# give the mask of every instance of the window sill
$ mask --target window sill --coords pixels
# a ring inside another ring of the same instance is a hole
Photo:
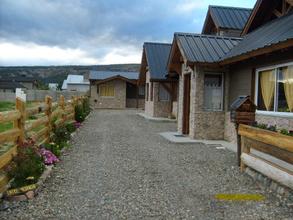
[[[116,97],[114,96],[99,96],[100,98],[104,98],[109,99],[107,98],[112,99]]]
[[[263,111],[257,110],[256,113],[258,115],[268,116],[277,117],[289,118],[293,118],[293,113],[287,112],[277,112],[267,111]]]

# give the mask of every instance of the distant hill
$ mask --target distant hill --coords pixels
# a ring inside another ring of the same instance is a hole
[[[68,74],[78,74],[80,75],[89,73],[90,70],[111,71],[139,71],[140,64],[114,64],[110,65],[105,65],[75,66],[30,66],[4,67],[0,67],[0,78],[15,76],[25,76],[34,77],[39,80],[45,83],[61,83],[66,78]]]

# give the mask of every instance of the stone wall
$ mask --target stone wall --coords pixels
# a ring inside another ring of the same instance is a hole
[[[225,113],[225,118],[224,135],[224,139],[228,141],[233,143],[237,143],[237,136],[235,126],[235,124],[230,121],[230,111],[226,112]]]
[[[103,97],[98,94],[98,88],[96,84],[92,84],[91,87],[91,103],[94,108],[105,109],[122,109],[126,108],[126,82],[121,80],[114,80],[110,82],[107,83],[112,83],[114,86],[114,96],[112,97]]]
[[[178,113],[177,112],[178,106],[178,102],[176,101],[177,102],[173,102],[172,112],[172,116],[176,118],[178,118]]]
[[[129,108],[137,108],[144,109],[145,101],[145,99],[141,99],[127,98],[126,101],[126,107]]]
[[[59,99],[60,95],[63,95],[64,96],[66,100],[68,100],[72,98],[72,96],[79,96],[86,95],[88,94],[84,92],[70,91],[61,91],[43,90],[24,90],[25,94],[27,94],[27,101],[44,101],[46,96],[48,95],[52,97],[53,101],[57,101]],[[0,101],[6,101],[15,102],[15,93],[9,92],[0,92]]]
[[[146,100],[145,103],[145,114],[146,114],[152,117],[169,117],[170,112],[171,110],[171,106],[169,101],[160,101],[159,98],[159,84],[161,83],[157,82],[150,82],[150,75],[148,71],[146,74],[146,85],[149,84],[149,95],[148,93],[149,100]],[[151,102],[151,83],[153,84],[153,97]]]
[[[190,123],[190,132],[189,137],[196,139],[200,139],[219,140],[224,138],[224,128],[225,116],[224,111],[208,111],[204,109],[204,76],[205,72],[225,73],[226,70],[220,69],[209,69],[196,66],[191,74],[191,90]],[[228,82],[224,74],[224,87]],[[225,99],[224,104],[225,106]]]

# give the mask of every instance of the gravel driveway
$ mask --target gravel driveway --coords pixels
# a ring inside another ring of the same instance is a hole
[[[55,167],[51,178],[47,180],[45,187],[38,197],[31,201],[19,203],[13,208],[0,212],[0,219],[141,219],[258,219],[293,219],[293,210],[284,205],[280,205],[277,199],[269,193],[263,191],[247,176],[239,173],[236,163],[236,155],[229,151],[199,144],[182,145],[178,144],[170,144],[157,133],[167,131],[176,130],[176,123],[168,123],[150,122],[136,115],[134,110],[117,111],[93,111],[89,118],[73,140],[73,146],[62,159],[62,162]],[[266,200],[259,202],[238,202],[218,201],[213,198],[218,193],[259,193],[266,196]]]

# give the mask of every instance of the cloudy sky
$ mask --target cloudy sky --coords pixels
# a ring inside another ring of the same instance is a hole
[[[243,7],[253,7],[255,0],[0,0],[0,66],[35,65],[67,65],[72,64],[76,65],[126,63],[139,63],[141,58],[142,43],[146,41],[171,42],[174,32],[195,32],[200,33],[207,10],[208,5],[221,5]]]

